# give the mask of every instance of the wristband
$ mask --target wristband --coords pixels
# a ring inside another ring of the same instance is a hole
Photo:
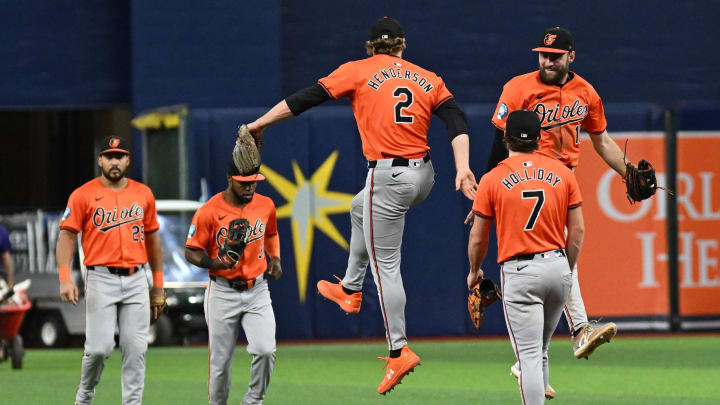
[[[153,273],[152,271],[153,279],[153,287],[156,288],[163,288],[163,272],[159,271],[154,271]]]
[[[71,279],[70,272],[70,267],[68,266],[59,266],[58,269],[59,276],[59,280],[61,283],[72,280]]]

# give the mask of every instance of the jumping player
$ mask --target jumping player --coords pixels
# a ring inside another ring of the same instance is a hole
[[[505,140],[511,155],[481,178],[473,208],[475,218],[471,232],[468,247],[470,266],[467,282],[469,289],[483,278],[481,267],[487,251],[491,221],[496,220],[498,240],[498,261],[501,265],[502,291],[507,327],[518,363],[522,402],[525,405],[543,404],[549,387],[549,370],[547,350],[572,284],[573,272],[582,244],[584,229],[581,207],[582,200],[574,174],[560,162],[543,152],[536,152],[540,135],[540,121],[532,110],[516,110],[509,114],[505,128]],[[567,240],[563,231],[567,226]]]
[[[401,58],[406,45],[403,29],[396,19],[385,17],[379,19],[372,25],[366,49],[370,57],[341,65],[327,77],[319,79],[315,85],[291,95],[247,127],[259,138],[267,126],[299,114],[330,99],[345,97],[351,102],[369,171],[364,189],[357,194],[351,204],[352,229],[348,265],[345,276],[339,283],[319,281],[318,290],[323,296],[335,302],[347,313],[359,313],[362,297],[362,284],[369,262],[378,291],[390,354],[386,359],[386,371],[377,392],[384,395],[420,363],[420,358],[408,347],[405,324],[405,297],[400,270],[400,255],[405,216],[410,207],[420,203],[428,196],[434,183],[434,172],[427,143],[427,133],[433,113],[445,122],[454,153],[456,169],[456,188],[472,199],[475,193],[475,178],[469,168],[469,140],[465,115],[459,108],[441,78],[434,73]]]
[[[130,162],[130,153],[126,141],[117,137],[108,137],[103,140],[97,162],[102,172],[100,176],[84,184],[71,194],[61,221],[56,253],[59,272],[61,299],[75,305],[78,300],[78,290],[70,276],[70,265],[77,233],[82,233],[82,248],[84,252],[84,264],[88,270],[85,286],[86,322],[86,339],[82,361],[81,381],[76,394],[76,405],[91,404],[106,361],[115,347],[114,334],[117,325],[119,332],[119,344],[122,354],[122,404],[141,404],[144,385],[147,339],[149,324],[157,319],[158,313],[150,311],[150,297],[163,296],[162,251],[154,197],[148,186],[124,177]],[[152,271],[152,289],[149,284],[144,267],[148,260]]]
[[[570,32],[562,27],[548,28],[542,34],[538,46],[532,50],[538,52],[539,70],[515,77],[506,83],[492,119],[497,130],[487,168],[488,172],[508,155],[503,142],[503,132],[509,112],[521,109],[527,109],[536,112],[541,122],[542,133],[539,145],[540,150],[557,159],[572,170],[579,164],[580,128],[589,133],[595,150],[611,168],[621,176],[625,175],[626,167],[622,150],[610,137],[606,130],[607,125],[601,98],[590,84],[568,68],[575,58],[574,40]],[[579,287],[577,268],[573,273],[573,285],[565,307],[565,312],[572,338],[574,357],[579,358],[588,358],[598,346],[609,341],[618,332],[615,323],[589,322]],[[516,377],[518,373],[516,365],[511,370]]]
[[[209,269],[210,279],[205,295],[205,314],[209,336],[209,399],[211,405],[227,404],[230,392],[232,361],[239,325],[243,326],[248,342],[247,351],[253,356],[249,388],[243,399],[242,404],[262,404],[274,367],[276,356],[275,330],[276,326],[266,276],[277,280],[282,274],[275,206],[271,199],[255,192],[257,182],[265,177],[257,173],[259,166],[253,173],[241,174],[231,159],[227,171],[228,187],[208,200],[195,214],[189,231],[185,253],[186,259],[194,265]],[[245,218],[250,225],[245,247],[236,263],[221,260],[218,253],[228,234],[228,228],[234,220]],[[266,257],[270,258],[269,268]]]

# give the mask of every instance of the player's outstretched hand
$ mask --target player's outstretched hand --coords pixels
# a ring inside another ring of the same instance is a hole
[[[247,124],[248,129],[258,145],[259,148],[261,148],[262,142],[262,137],[264,128],[259,126],[254,121],[253,123]]]
[[[469,290],[472,290],[474,286],[480,282],[483,279],[484,273],[482,269],[478,269],[478,271],[476,272],[470,271],[467,277],[467,285]]]
[[[466,197],[471,200],[474,200],[477,190],[477,183],[474,175],[470,169],[462,169],[457,172],[456,179],[456,191],[461,190]]]
[[[272,279],[276,280],[280,278],[282,276],[283,272],[281,266],[281,262],[279,257],[274,257],[276,258],[272,258],[267,273]]]
[[[78,290],[76,286],[71,280],[60,283],[60,297],[63,302],[70,302],[74,305],[76,305],[78,300]]]

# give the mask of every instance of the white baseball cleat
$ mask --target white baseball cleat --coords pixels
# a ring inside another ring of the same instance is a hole
[[[545,398],[550,399],[554,399],[556,395],[556,391],[548,384],[545,388]],[[511,373],[509,373],[515,377],[515,378],[519,380],[520,374],[519,365],[517,361],[510,369]]]

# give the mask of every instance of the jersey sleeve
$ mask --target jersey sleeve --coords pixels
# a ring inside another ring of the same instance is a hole
[[[277,227],[276,208],[271,199],[269,203],[270,204],[271,210],[268,220],[265,235],[270,236],[277,235],[278,233]]]
[[[586,118],[582,121],[581,125],[589,134],[598,134],[603,132],[607,129],[607,124],[602,101],[600,97],[594,89],[590,87],[591,95],[588,106],[589,110]]]
[[[339,67],[329,75],[318,80],[318,82],[333,99],[351,96],[354,92],[357,86],[358,74],[352,62],[348,62]]]
[[[196,249],[207,250],[208,242],[212,237],[212,226],[211,222],[212,218],[208,209],[204,206],[196,211],[191,222],[186,243],[186,247]]]
[[[479,182],[475,198],[472,209],[475,214],[487,219],[494,219],[495,214],[492,202],[492,177],[491,172],[483,176]]]
[[[508,82],[503,88],[503,90],[495,110],[491,121],[494,126],[504,131],[507,118],[510,112],[517,110],[522,108],[522,101],[520,98],[520,93],[515,90],[512,82]]]
[[[63,214],[59,225],[60,229],[78,233],[82,232],[82,228],[86,214],[87,204],[87,197],[80,189],[76,189],[70,196],[65,210]]]
[[[160,228],[157,218],[157,212],[155,199],[153,194],[149,187],[146,190],[146,205],[145,209],[143,223],[144,221],[144,233],[151,233],[156,231]]]
[[[444,82],[441,77],[437,76],[438,78],[436,90],[437,90],[435,97],[435,101],[434,101],[432,110],[434,111],[436,109],[448,100],[454,97],[452,94],[447,88]]]
[[[568,170],[566,175],[569,179],[568,183],[568,209],[576,208],[582,205],[582,199],[579,187],[577,181],[576,177],[572,171]]]

